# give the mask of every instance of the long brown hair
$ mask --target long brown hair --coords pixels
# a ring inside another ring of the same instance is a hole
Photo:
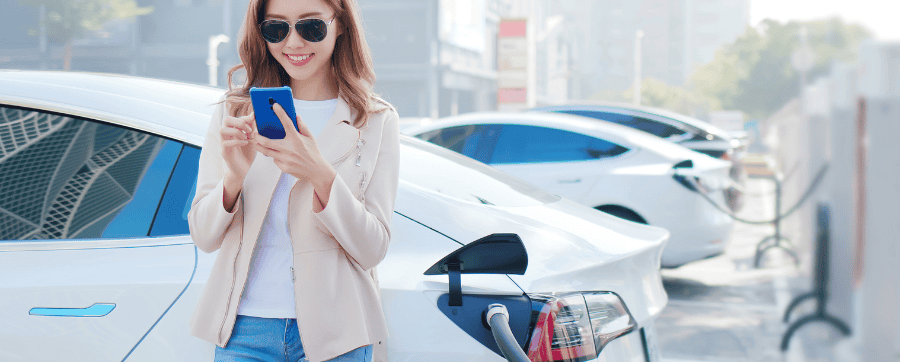
[[[358,6],[355,0],[323,0],[334,12],[339,25],[343,27],[343,33],[337,37],[331,60],[332,69],[338,85],[339,96],[345,99],[355,116],[354,124],[358,129],[366,123],[375,77],[370,50],[365,39]],[[250,102],[249,91],[251,87],[277,87],[290,85],[290,76],[269,52],[258,25],[264,17],[268,0],[250,0],[246,17],[239,34],[238,52],[242,63],[231,68],[228,73],[229,90],[225,100],[233,117],[249,114],[252,108]],[[240,86],[233,83],[234,72],[241,69],[246,69],[246,81]]]

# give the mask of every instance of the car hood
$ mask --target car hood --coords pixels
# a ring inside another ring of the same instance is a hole
[[[588,291],[612,291],[622,297],[635,319],[640,322],[658,314],[666,304],[667,297],[662,285],[659,269],[662,250],[669,237],[668,231],[660,228],[625,221],[565,199],[547,204],[534,206],[506,207],[479,204],[435,193],[406,182],[400,183],[395,211],[463,244],[467,244],[492,233],[517,233],[522,240],[528,253],[528,267],[525,275],[510,275],[511,279],[526,293],[542,293]],[[463,276],[463,287],[467,281]]]

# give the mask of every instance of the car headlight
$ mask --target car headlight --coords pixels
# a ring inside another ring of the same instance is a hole
[[[528,357],[533,362],[573,362],[594,359],[610,341],[635,329],[636,323],[619,296],[611,292],[582,292],[562,294],[528,294],[532,301],[541,305],[528,347]]]

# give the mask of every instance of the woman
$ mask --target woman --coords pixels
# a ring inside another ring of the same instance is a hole
[[[390,225],[398,184],[398,115],[392,107],[370,93],[375,77],[355,0],[251,0],[241,35],[239,50],[242,63],[229,71],[229,85],[234,71],[244,68],[248,79],[242,87],[230,89],[214,114],[201,153],[197,189],[189,215],[190,232],[196,247],[205,252],[219,251],[206,287],[192,318],[191,334],[216,344],[216,361],[254,360],[369,361],[384,361],[387,330],[381,306],[375,266],[384,258],[390,239]],[[294,129],[280,104],[272,108],[285,127],[287,136],[280,140],[267,139],[255,132],[255,118],[249,100],[249,87],[277,87],[287,85],[292,88],[299,130]]]

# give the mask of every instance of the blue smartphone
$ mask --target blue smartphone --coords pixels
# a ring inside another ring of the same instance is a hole
[[[298,129],[291,88],[287,86],[281,87],[261,88],[255,87],[251,87],[250,92],[251,101],[257,128],[257,132],[261,135],[270,139],[283,139],[286,135],[285,130],[281,122],[273,110],[272,106],[277,103],[284,109],[292,121],[295,129]]]

